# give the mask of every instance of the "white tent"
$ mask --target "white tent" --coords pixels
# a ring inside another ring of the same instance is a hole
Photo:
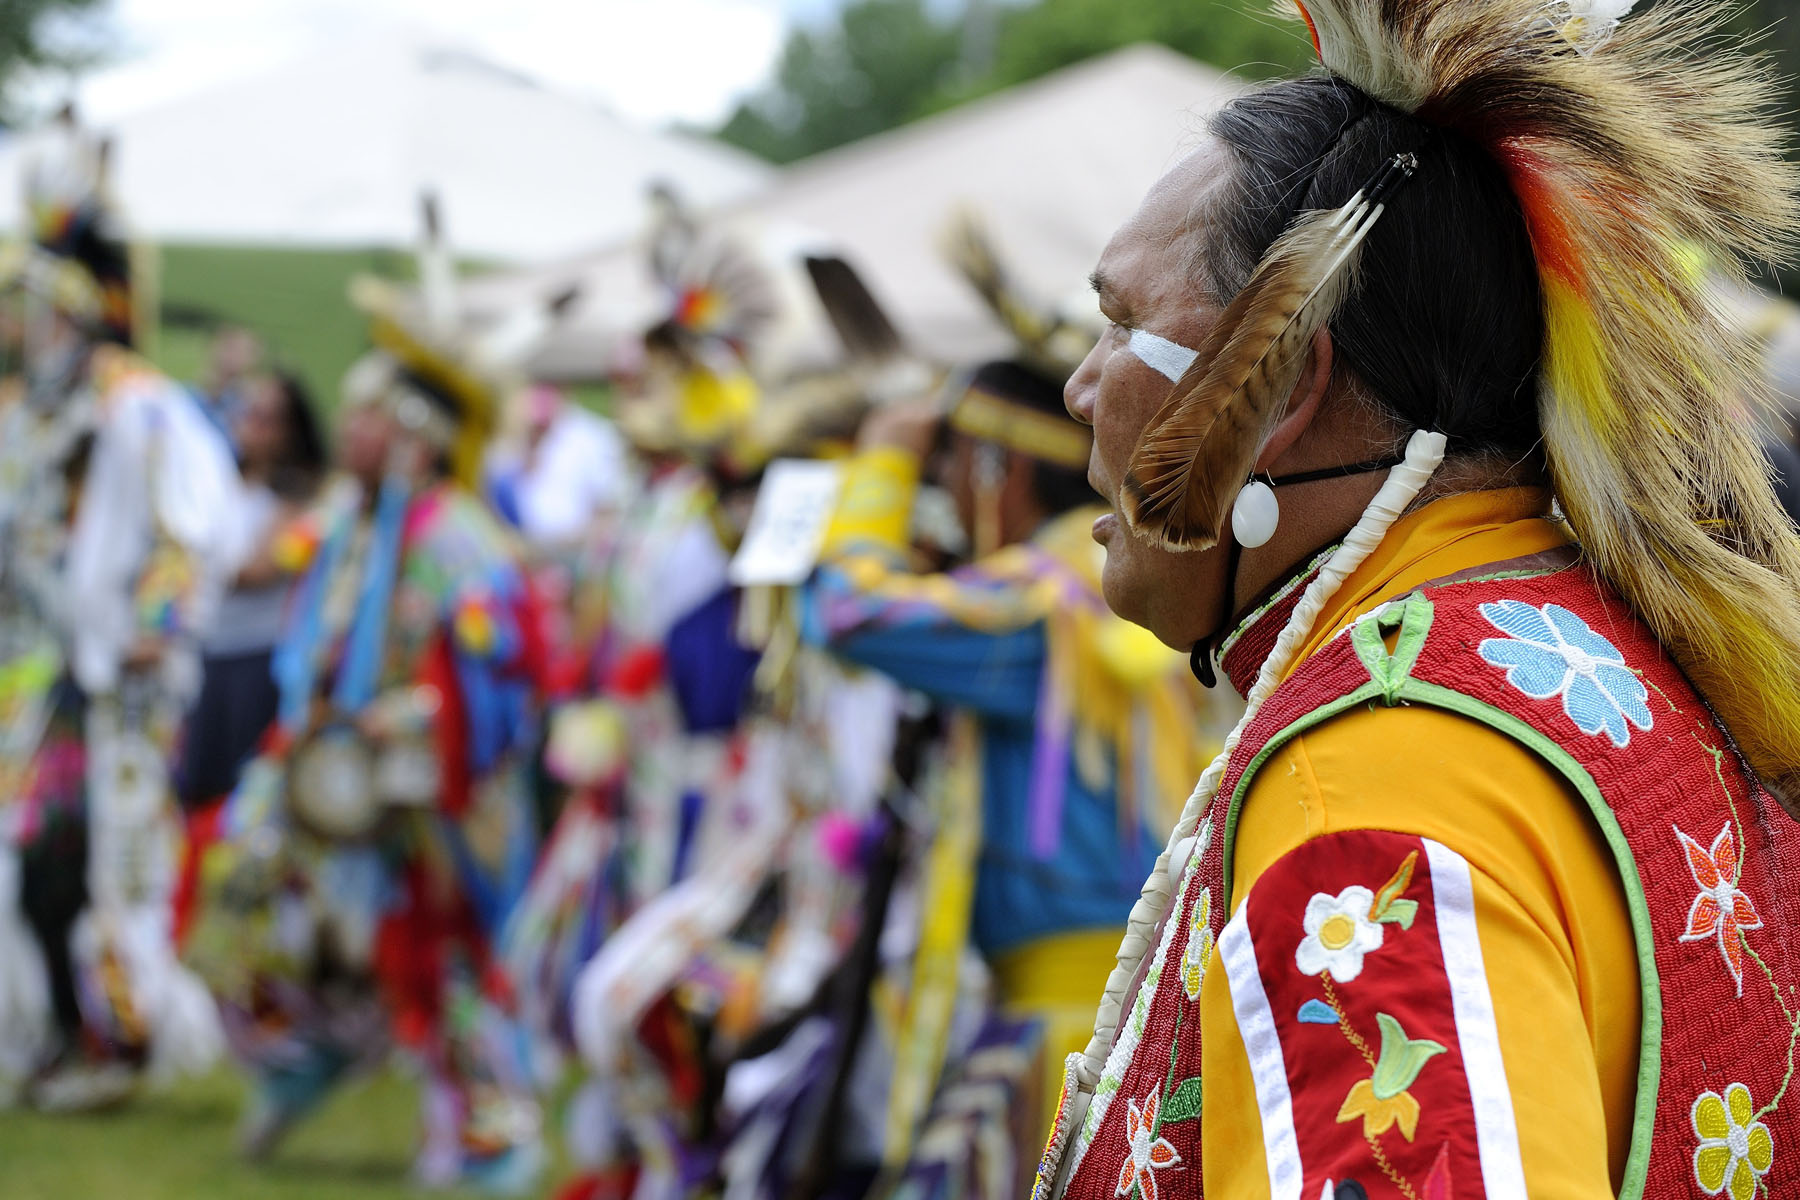
[[[1233,78],[1160,46],[1142,45],[1124,49],[974,103],[794,165],[769,188],[724,215],[725,223],[759,242],[772,258],[826,245],[853,264],[915,350],[946,363],[1009,351],[1010,341],[938,250],[942,231],[957,208],[971,207],[984,221],[1022,288],[1047,303],[1075,303],[1102,248],[1156,179],[1197,142],[1203,115],[1241,87]],[[538,364],[547,375],[600,374],[627,340],[658,313],[660,301],[634,240],[560,263],[472,282],[466,293],[473,308],[488,312],[580,282],[580,305]],[[829,338],[822,320],[814,320],[819,339]]]
[[[588,102],[558,94],[467,52],[411,34],[378,38],[143,110],[112,123],[118,195],[132,229],[157,241],[321,247],[403,247],[419,236],[419,194],[428,187],[440,196],[449,236],[458,254],[509,262],[534,261],[627,237],[640,225],[646,187],[663,179],[708,207],[737,200],[765,184],[773,168],[731,148],[701,139],[643,130]],[[0,151],[0,217],[16,224],[21,158],[31,150],[28,136]]]

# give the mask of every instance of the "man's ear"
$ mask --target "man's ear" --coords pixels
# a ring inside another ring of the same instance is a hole
[[[1317,418],[1332,377],[1333,345],[1328,328],[1321,328],[1314,337],[1307,361],[1279,419],[1255,460],[1255,472],[1266,473],[1296,443]]]

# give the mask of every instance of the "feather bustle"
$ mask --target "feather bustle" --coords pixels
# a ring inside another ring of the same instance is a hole
[[[1484,145],[1508,173],[1528,224],[1542,279],[1546,333],[1539,411],[1556,493],[1588,560],[1653,628],[1727,725],[1752,765],[1797,816],[1800,807],[1800,542],[1768,487],[1767,469],[1742,411],[1759,405],[1767,387],[1743,337],[1715,310],[1694,261],[1702,256],[1727,277],[1739,277],[1746,261],[1782,261],[1792,248],[1800,177],[1789,159],[1767,63],[1721,44],[1725,0],[1665,0],[1622,22],[1560,23],[1546,0],[1304,0],[1325,67],[1375,98]]]

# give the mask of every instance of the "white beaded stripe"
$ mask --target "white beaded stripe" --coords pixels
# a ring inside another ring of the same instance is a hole
[[[1169,876],[1169,864],[1176,846],[1193,834],[1213,800],[1234,750],[1265,701],[1279,684],[1318,617],[1342,583],[1380,543],[1388,530],[1418,495],[1442,461],[1446,440],[1442,434],[1419,430],[1409,440],[1404,461],[1395,467],[1352,531],[1309,586],[1261,669],[1244,714],[1227,738],[1222,750],[1196,784],[1128,919],[1128,926],[1099,1006],[1094,1034],[1076,1068],[1078,1086],[1093,1093],[1104,1076],[1121,1073],[1127,1062],[1112,1055],[1118,1036],[1125,994],[1150,948],[1157,926],[1165,920],[1176,888]],[[1085,1130],[1098,1124],[1090,1120],[1074,1141],[1078,1157],[1086,1144]]]

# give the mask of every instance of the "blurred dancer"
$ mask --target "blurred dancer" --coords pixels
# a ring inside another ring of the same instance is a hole
[[[0,962],[0,1083],[29,1080],[28,1099],[46,1109],[88,1108],[127,1096],[145,1067],[166,1071],[204,1068],[218,1051],[217,1019],[199,984],[175,961],[169,903],[179,836],[171,808],[168,763],[178,725],[198,680],[193,634],[206,623],[226,571],[229,541],[224,522],[236,484],[228,450],[187,393],[131,354],[133,301],[128,251],[104,190],[105,147],[85,137],[65,112],[47,152],[30,170],[27,196],[35,242],[6,262],[6,287],[22,299],[26,395],[5,409],[0,438]]]
[[[509,538],[471,490],[500,392],[493,381],[517,350],[459,338],[443,326],[404,324],[394,297],[368,283],[357,289],[378,345],[346,377],[341,458],[351,486],[326,506],[276,664],[281,710],[264,748],[219,816],[218,836],[201,865],[202,895],[190,953],[220,997],[234,1049],[256,1075],[258,1099],[245,1128],[245,1150],[263,1155],[349,1071],[396,1042],[421,1074],[425,1137],[414,1174],[426,1186],[469,1185],[513,1193],[531,1188],[543,1154],[524,1045],[510,1011],[511,993],[489,950],[530,872],[533,850],[525,758],[535,741],[534,681],[539,651],[534,610]]]
[[[217,330],[212,340],[206,375],[194,388],[203,411],[225,437],[235,439],[239,415],[263,367],[265,350],[262,341],[252,330],[240,325],[226,325]]]
[[[514,435],[494,448],[486,463],[485,484],[497,510],[519,529],[532,546],[552,551],[576,546],[589,535],[594,521],[616,515],[635,490],[625,443],[611,422],[571,401],[556,387],[540,383],[521,390],[513,402],[517,412]]]
[[[564,707],[551,737],[549,765],[576,786],[515,931],[521,978],[542,984],[554,1031],[580,1049],[589,1075],[570,1111],[571,1157],[602,1172],[588,1183],[647,1197],[688,1195],[717,1187],[744,1194],[790,1176],[795,1154],[822,1163],[840,1147],[806,1135],[810,1117],[834,1044],[815,1035],[827,985],[858,928],[860,822],[871,816],[886,778],[894,723],[893,686],[875,677],[860,680],[818,651],[799,646],[791,587],[736,587],[727,572],[771,456],[809,457],[849,442],[865,404],[849,376],[794,385],[760,358],[766,327],[780,319],[771,276],[778,267],[732,237],[690,226],[682,237],[658,237],[657,266],[670,290],[670,316],[646,335],[648,368],[620,423],[646,466],[648,491],[627,513],[605,579],[606,628],[593,659],[598,697]],[[808,1029],[779,1073],[738,1062],[783,1041],[799,1025]]]
[[[807,634],[849,660],[874,668],[964,714],[950,738],[950,759],[932,808],[940,826],[926,868],[920,943],[889,1103],[888,1169],[904,1165],[944,1065],[961,946],[970,941],[991,963],[1003,1008],[1039,1020],[1053,1062],[1082,1044],[1091,989],[1104,980],[1137,888],[1132,878],[1157,857],[1142,806],[1186,778],[1195,766],[1193,700],[1182,662],[1106,612],[1098,588],[1099,557],[1088,532],[1100,510],[1084,475],[1090,439],[1062,410],[1062,378],[1024,361],[1006,359],[975,369],[947,412],[934,402],[879,409],[865,424],[809,605]],[[941,474],[975,540],[976,562],[949,575],[916,575],[907,568],[907,531],[915,494],[942,426],[948,426]],[[1039,1104],[1033,1129],[1048,1121],[1049,1094]]]

